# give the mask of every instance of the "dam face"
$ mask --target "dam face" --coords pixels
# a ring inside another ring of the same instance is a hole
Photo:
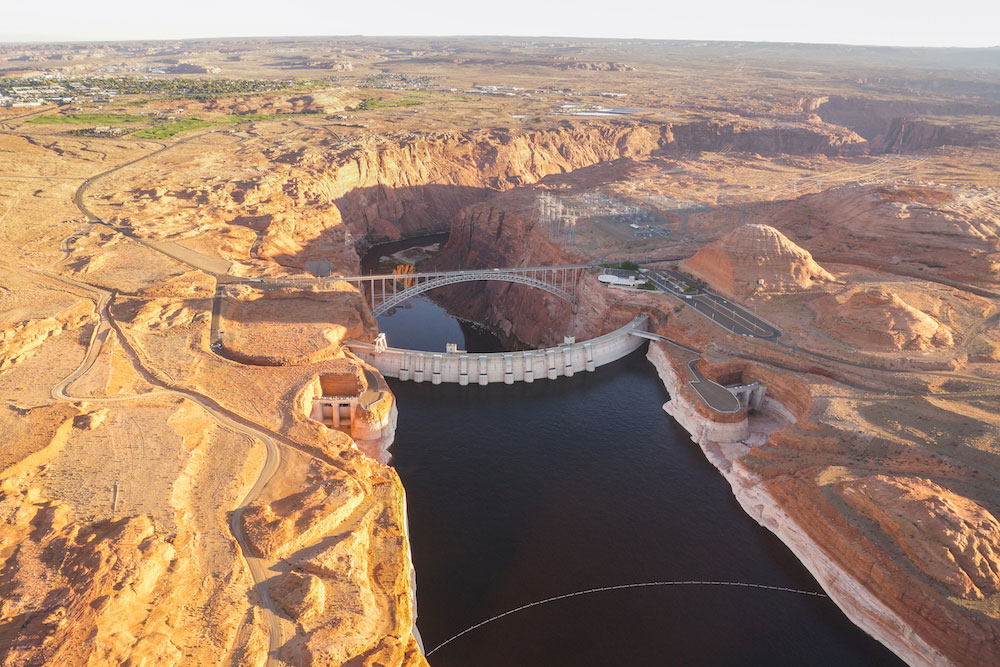
[[[376,344],[348,342],[351,351],[379,370],[385,376],[406,381],[440,383],[456,383],[460,385],[526,382],[530,383],[538,379],[555,379],[561,377],[571,377],[578,372],[592,372],[601,366],[618,360],[642,346],[646,341],[630,332],[648,330],[648,317],[643,315],[620,329],[590,340],[579,342],[568,342],[561,346],[526,351],[493,353],[435,352],[394,348],[380,349]]]

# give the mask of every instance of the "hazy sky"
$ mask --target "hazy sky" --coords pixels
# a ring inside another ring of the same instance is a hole
[[[500,35],[601,37],[839,43],[920,46],[994,46],[1000,44],[1000,0],[685,0],[490,0],[268,0],[146,0],[6,0],[0,12],[0,41],[161,39],[195,37],[295,35]]]

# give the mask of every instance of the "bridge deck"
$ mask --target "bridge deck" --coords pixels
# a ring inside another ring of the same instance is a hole
[[[515,273],[525,273],[570,270],[589,269],[595,266],[591,264],[579,264],[575,265],[542,266],[528,267],[494,268],[471,269],[452,271],[441,271],[399,274],[373,274],[341,277],[337,278],[332,277],[327,280],[338,280],[348,282],[359,282],[375,280],[397,280],[433,278],[474,274],[487,274],[492,272]]]

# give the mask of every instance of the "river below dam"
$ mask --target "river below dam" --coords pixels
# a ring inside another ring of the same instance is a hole
[[[853,625],[828,598],[766,588],[685,583],[631,588],[612,587],[648,582],[734,582],[819,592],[819,585],[781,542],[741,511],[724,479],[685,432],[661,407],[669,397],[644,355],[646,348],[594,372],[532,383],[457,386],[389,380],[399,411],[396,439],[390,451],[407,493],[410,539],[417,579],[418,627],[434,667],[734,665],[899,665],[896,656]],[[442,351],[451,341],[472,352],[502,350],[501,341],[482,328],[455,319],[425,295],[378,319],[392,346]],[[501,617],[440,646],[469,627],[530,603],[560,597]],[[559,597],[606,587],[602,591]]]

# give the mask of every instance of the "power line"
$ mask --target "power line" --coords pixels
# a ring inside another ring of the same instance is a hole
[[[714,581],[656,581],[625,584],[593,588],[560,595],[529,603],[507,611],[473,625],[439,644],[424,655],[429,656],[451,642],[472,631],[497,620],[521,611],[537,606],[560,600],[601,592],[648,587],[671,586],[722,586],[751,588],[812,596],[822,598],[829,598],[822,593],[779,586],[742,582]]]

